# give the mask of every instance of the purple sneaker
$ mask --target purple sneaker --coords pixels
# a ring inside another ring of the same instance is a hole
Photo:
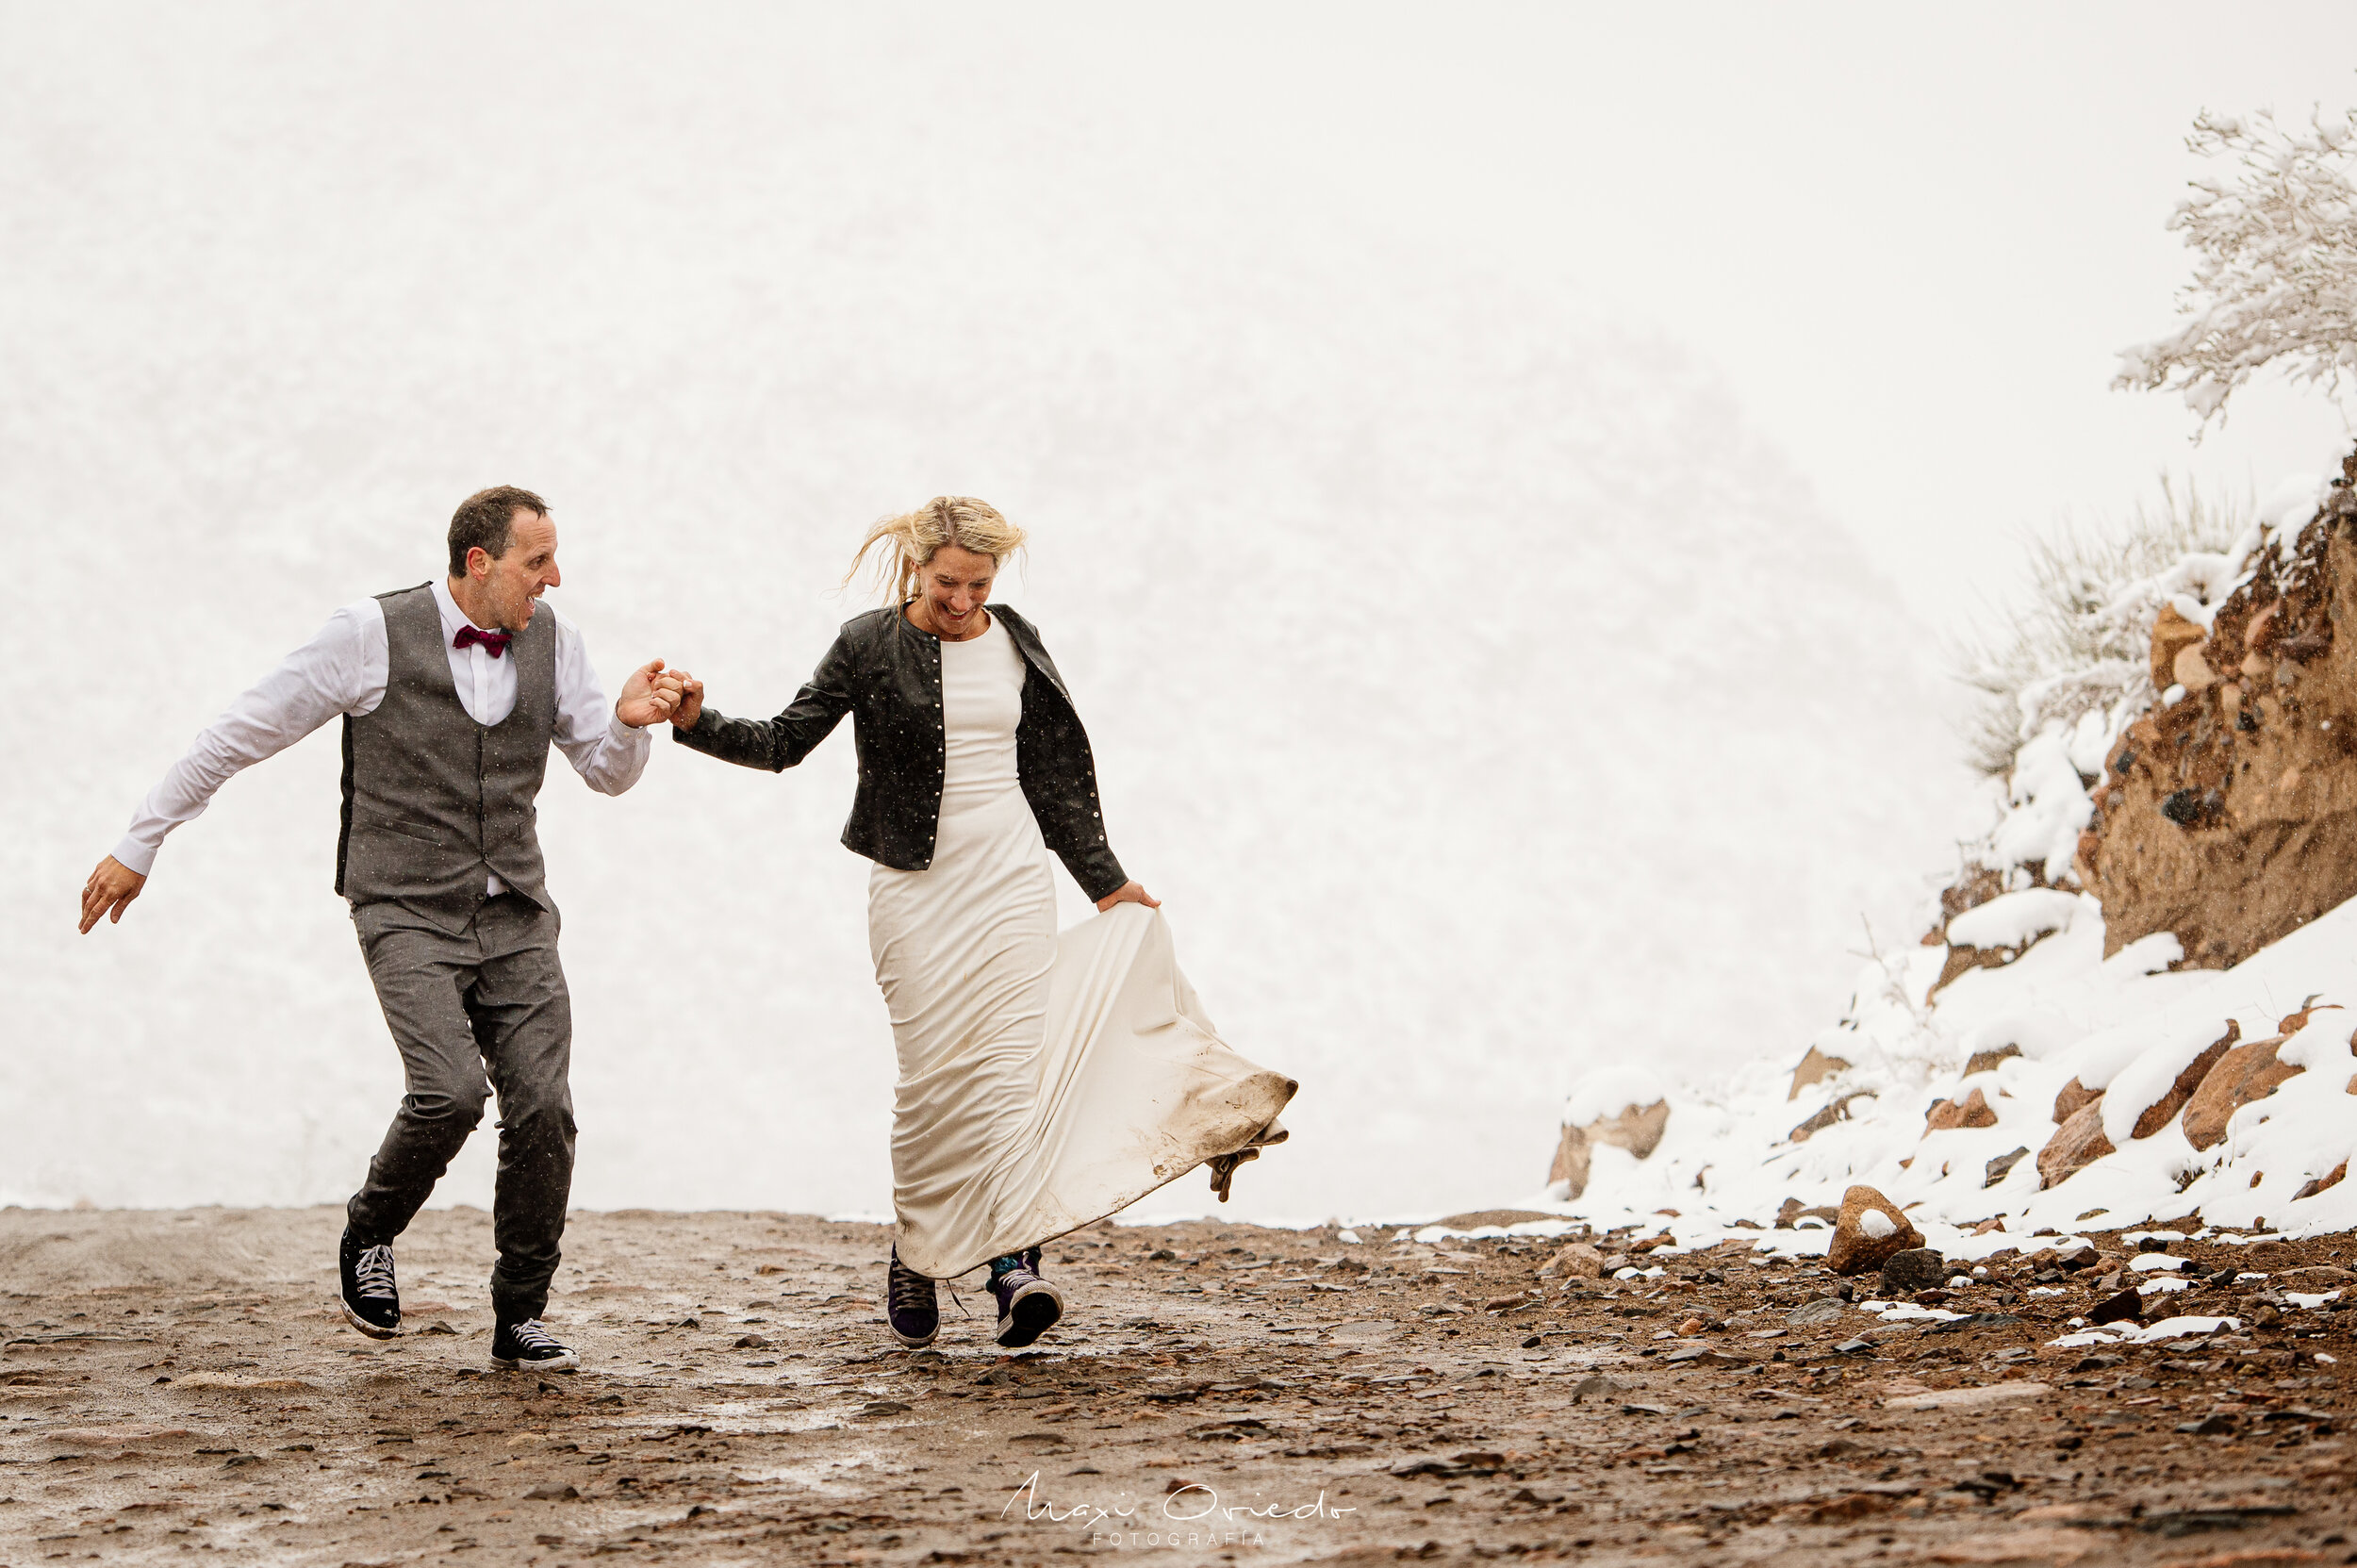
[[[1036,1274],[1040,1249],[1031,1248],[1019,1255],[1018,1265],[994,1277],[989,1286],[999,1306],[996,1341],[1001,1347],[1019,1348],[1033,1344],[1061,1319],[1064,1304],[1060,1291]]]
[[[939,1315],[934,1281],[907,1268],[898,1258],[896,1246],[891,1254],[887,1275],[887,1324],[894,1337],[905,1347],[917,1348],[929,1345],[938,1334]]]

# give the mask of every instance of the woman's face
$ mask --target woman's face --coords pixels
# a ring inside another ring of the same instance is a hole
[[[920,569],[920,582],[935,633],[952,640],[959,640],[980,630],[979,618],[990,593],[997,564],[994,557],[946,544]]]

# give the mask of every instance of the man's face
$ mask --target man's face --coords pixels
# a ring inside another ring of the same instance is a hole
[[[920,570],[920,578],[935,627],[953,639],[966,636],[976,626],[976,618],[988,599],[998,563],[992,556],[972,552],[954,545],[944,545]]]
[[[474,579],[499,628],[519,634],[524,630],[533,617],[536,600],[547,589],[562,584],[555,557],[557,540],[552,519],[519,506],[513,515],[508,547],[497,559],[479,548],[469,552],[469,575]]]

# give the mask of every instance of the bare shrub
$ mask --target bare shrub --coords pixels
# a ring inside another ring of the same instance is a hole
[[[2208,494],[2163,476],[2158,502],[2141,501],[2121,520],[2065,520],[2026,542],[2025,582],[2011,602],[1993,611],[1987,622],[1951,643],[1949,662],[1957,679],[1976,694],[1961,723],[1970,761],[1985,774],[2008,773],[2018,748],[2050,719],[2074,723],[2081,716],[2128,698],[2139,711],[2155,698],[2147,668],[2151,627],[2172,588],[2170,574],[2190,557],[2223,554],[2243,536],[2251,506]]]

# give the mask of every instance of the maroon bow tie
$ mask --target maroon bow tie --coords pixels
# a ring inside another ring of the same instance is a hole
[[[499,658],[506,652],[513,635],[505,630],[486,632],[470,624],[461,628],[454,636],[453,648],[463,650],[472,645],[480,644],[491,657]]]

